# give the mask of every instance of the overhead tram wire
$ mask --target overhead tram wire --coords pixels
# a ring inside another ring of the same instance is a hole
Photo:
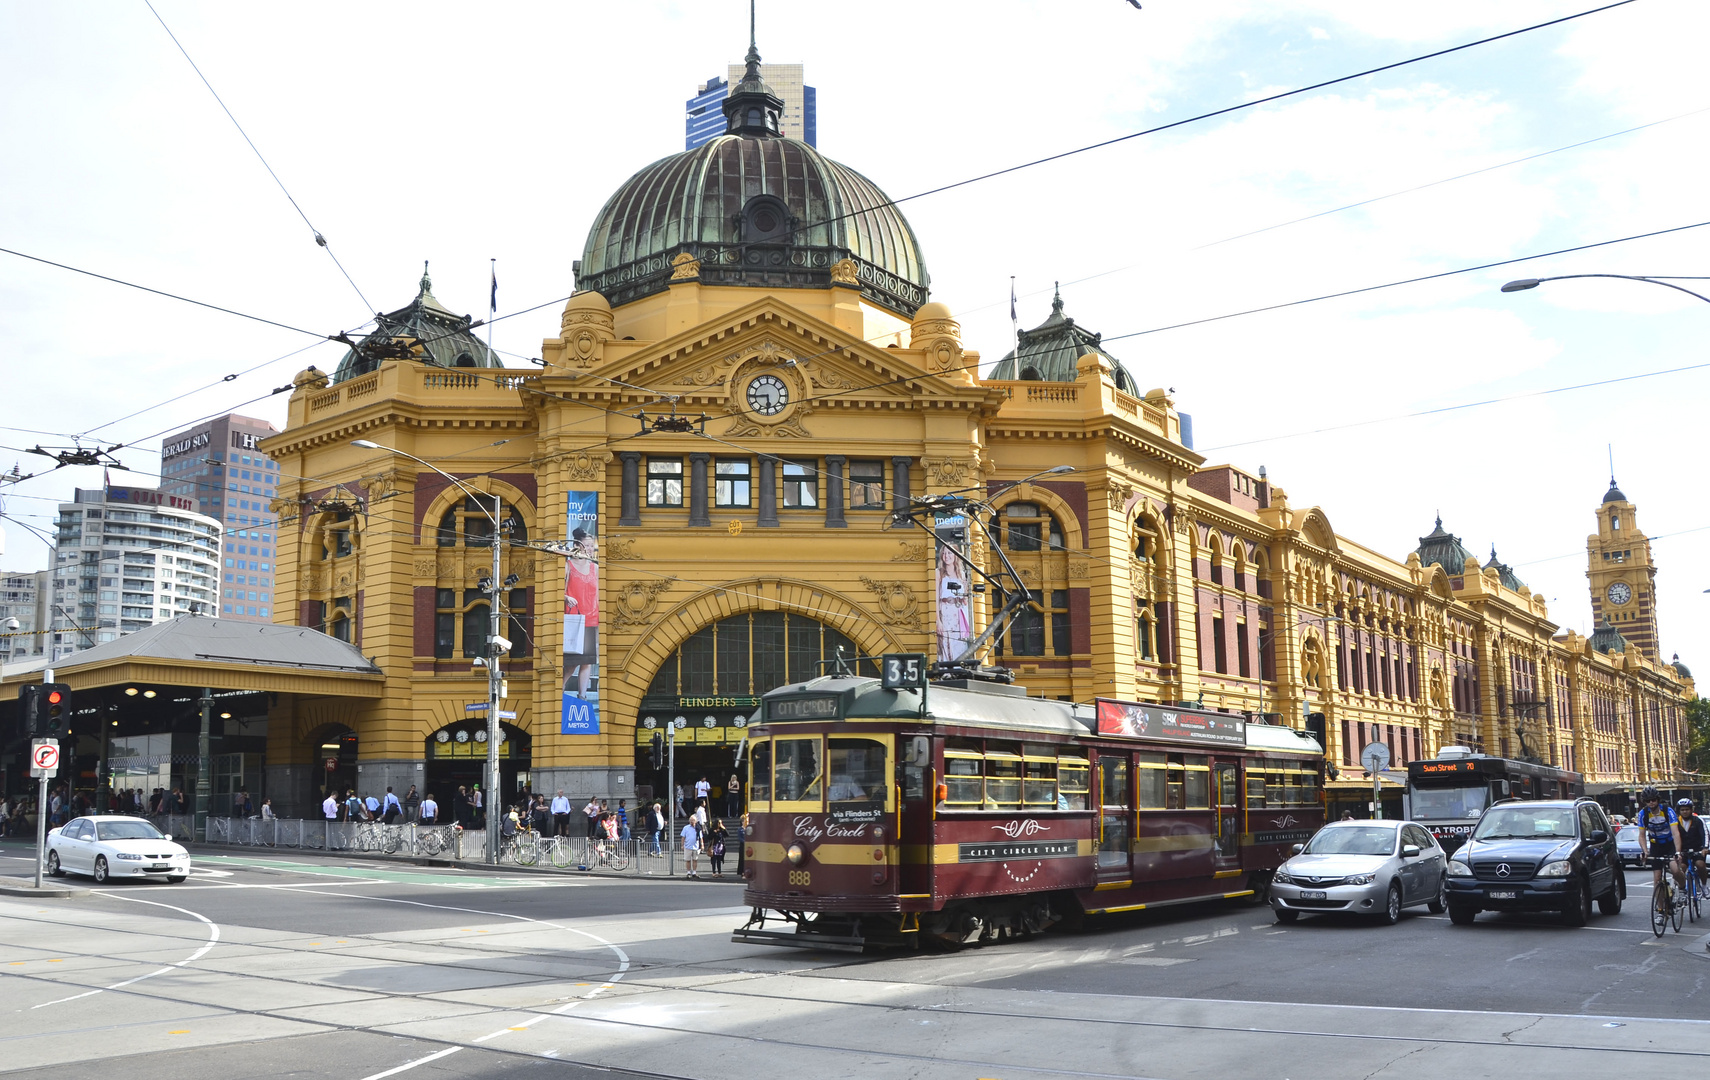
[[[311,232],[315,243],[326,251],[342,275],[359,297],[367,311],[375,310],[339,260],[322,233],[315,227],[274,170],[180,41],[163,19],[150,0],[143,0],[149,9],[239,133]]]

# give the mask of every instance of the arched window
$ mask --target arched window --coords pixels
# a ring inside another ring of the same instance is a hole
[[[457,547],[460,539],[464,547],[487,548],[492,543],[494,499],[485,495],[479,501],[473,497],[468,497],[445,512],[434,532],[436,545],[442,547]],[[525,543],[528,538],[528,530],[520,509],[512,504],[501,500],[498,505],[498,517],[507,524],[508,540],[512,543]]]
[[[1210,579],[1213,584],[1220,585],[1225,584],[1224,563],[1224,553],[1221,535],[1214,530],[1210,535],[1209,550],[1209,569]]]
[[[1144,601],[1137,600],[1135,604],[1136,610],[1136,658],[1143,661],[1152,661],[1155,657],[1155,627],[1150,610]]]
[[[1001,510],[1000,541],[1007,551],[1015,552],[1062,551],[1065,546],[1061,528],[1054,516],[1036,503],[1028,502],[1016,502],[1007,505]]]
[[[473,357],[468,352],[463,352],[458,355],[454,362],[454,366],[460,368],[472,368],[477,366]]]
[[[439,547],[451,547],[456,546],[458,538],[458,511],[454,508],[447,511],[442,517],[439,527],[436,532],[436,542]]]
[[[875,676],[879,673],[873,659],[856,660],[859,650],[848,636],[803,615],[784,612],[753,612],[729,616],[698,630],[667,656],[648,689],[647,699],[653,706],[675,708],[679,697],[756,697],[787,683],[806,680],[824,673],[839,653],[850,662],[851,671]]]
[[[349,618],[341,614],[333,619],[329,626],[329,635],[338,640],[345,642],[351,642],[351,623]]]
[[[490,632],[490,596],[478,588],[462,589],[439,588],[435,590],[434,655],[436,659],[469,658],[486,655],[486,640]],[[529,631],[529,589],[513,588],[502,594],[501,614],[508,627],[501,632],[513,643],[508,655],[513,658],[527,657],[531,653],[532,635]]]
[[[1142,515],[1135,518],[1133,527],[1134,555],[1137,559],[1148,560],[1152,557],[1158,544],[1159,532],[1155,523],[1148,516]]]

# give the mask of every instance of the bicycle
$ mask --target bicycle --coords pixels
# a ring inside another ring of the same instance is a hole
[[[538,860],[540,855],[540,845],[531,830],[518,830],[514,835],[502,838],[497,861],[502,862],[508,857],[519,866],[533,866]]]
[[[1663,871],[1661,885],[1655,889],[1652,907],[1652,926],[1655,936],[1661,938],[1671,922],[1676,933],[1680,932],[1684,903],[1676,900],[1674,879],[1666,864]]]
[[[460,825],[453,824],[442,826],[429,826],[419,829],[416,844],[416,853],[428,856],[438,855],[443,849],[450,848],[455,852],[457,848],[456,834],[462,831]]]
[[[1688,853],[1686,861],[1684,896],[1683,905],[1691,922],[1696,922],[1700,919],[1703,887],[1697,871],[1697,859],[1693,857],[1695,853]]]
[[[628,853],[620,842],[607,840],[596,842],[593,858],[588,868],[593,869],[604,866],[616,871],[626,870],[630,862]]]
[[[578,864],[578,856],[565,837],[556,836],[542,839],[539,843],[541,854],[548,858],[553,866],[560,869],[566,869]]]

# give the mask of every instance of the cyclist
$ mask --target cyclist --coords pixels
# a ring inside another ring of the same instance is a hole
[[[1700,891],[1705,881],[1705,865],[1706,829],[1704,819],[1695,813],[1691,798],[1681,798],[1677,804],[1677,810],[1683,863],[1689,861],[1695,864]],[[1677,880],[1684,886],[1684,866],[1676,872]]]
[[[1666,863],[1673,869],[1673,859],[1681,849],[1679,820],[1673,810],[1659,805],[1661,797],[1655,788],[1646,788],[1641,797],[1643,805],[1636,820],[1648,845],[1647,857],[1654,862],[1653,884],[1658,890],[1663,887],[1662,875]],[[1680,870],[1674,869],[1677,880],[1682,877]]]

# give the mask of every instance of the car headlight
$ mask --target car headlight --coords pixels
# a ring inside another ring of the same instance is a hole
[[[1278,883],[1291,884],[1293,880],[1285,868],[1278,868],[1273,875],[1273,882]]]
[[[1376,874],[1372,873],[1367,874],[1349,875],[1344,879],[1344,883],[1350,885],[1366,885],[1371,883],[1376,879]]]
[[[1567,860],[1559,860],[1544,864],[1537,872],[1536,877],[1566,877],[1571,875],[1573,871],[1572,863]]]
[[[124,853],[117,853],[116,858],[129,861],[140,861],[144,858],[141,854]]]
[[[1450,860],[1447,866],[1447,875],[1453,877],[1468,877],[1473,876],[1473,872],[1467,862],[1456,860]]]

